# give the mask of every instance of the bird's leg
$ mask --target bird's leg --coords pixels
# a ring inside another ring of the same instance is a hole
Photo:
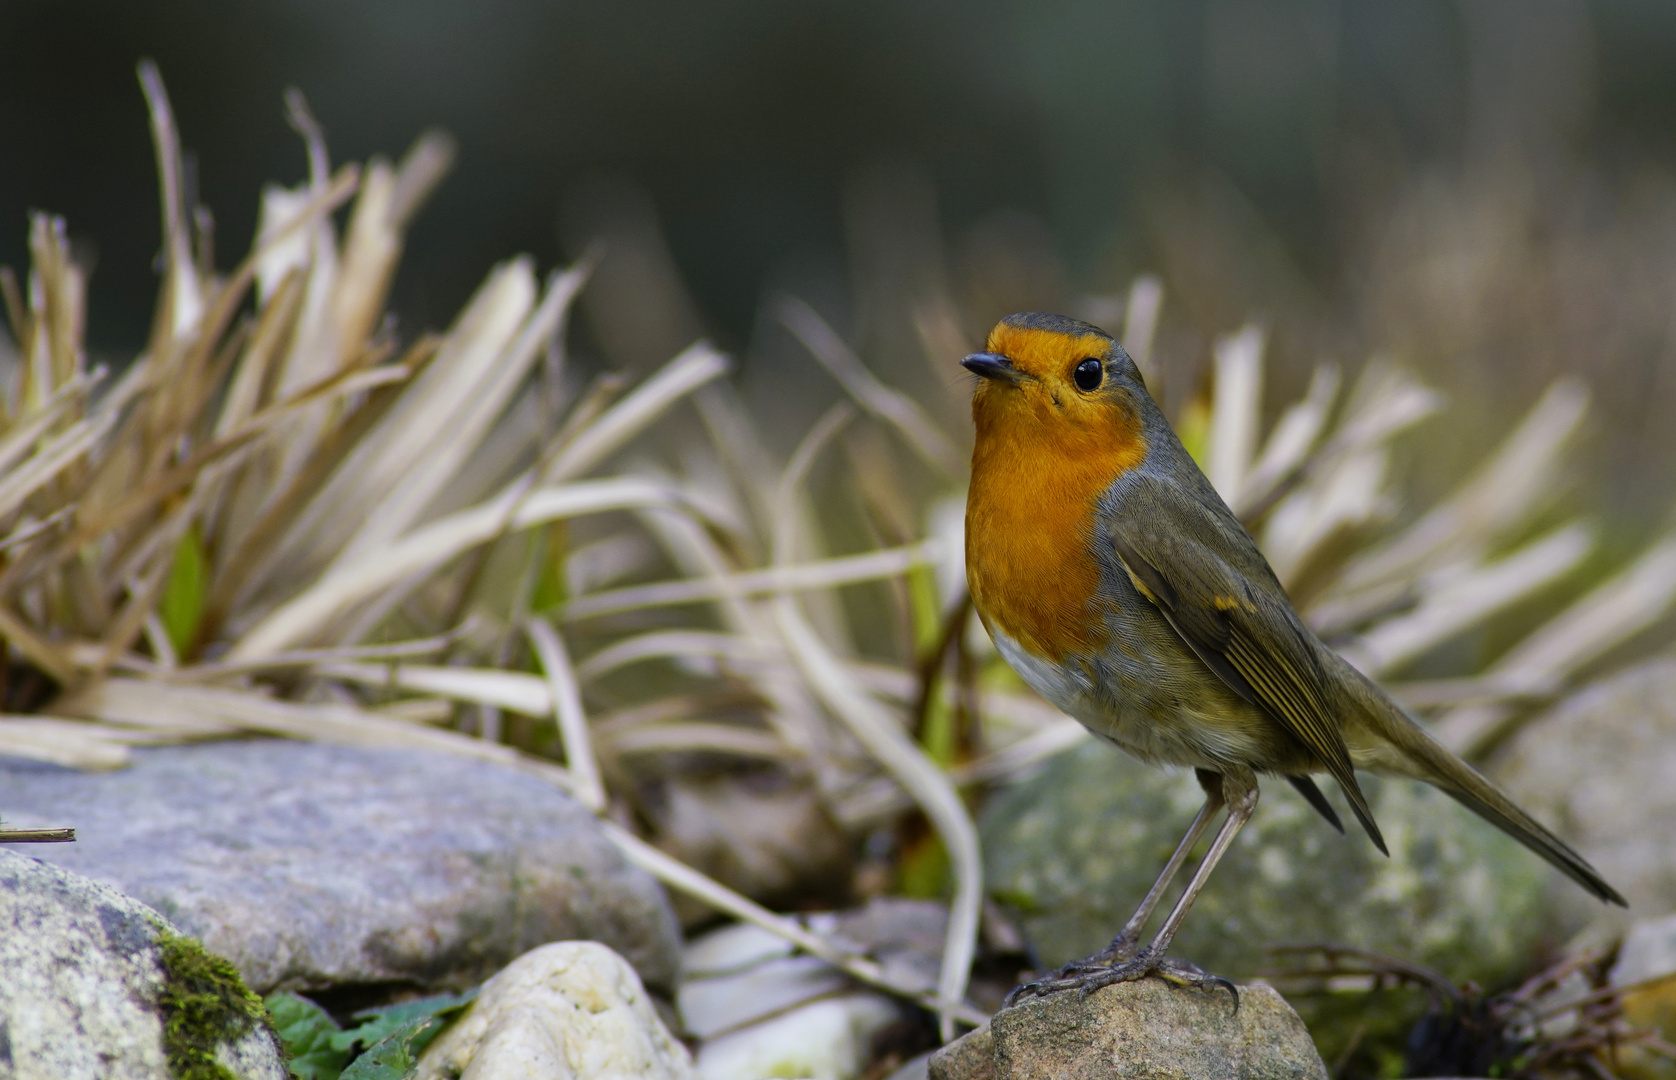
[[[1140,952],[1107,966],[1087,967],[1018,987],[1007,997],[1006,1006],[1027,995],[1041,996],[1067,989],[1078,989],[1086,993],[1117,982],[1132,981],[1154,973],[1172,982],[1208,989],[1223,985],[1238,998],[1232,983],[1190,963],[1167,960],[1165,955],[1191,906],[1235,836],[1255,811],[1259,794],[1255,776],[1249,769],[1230,769],[1221,774],[1220,798],[1227,805],[1228,815],[1152,943]],[[1203,831],[1202,819],[1208,822],[1213,795],[1189,832]],[[1205,774],[1201,774],[1201,782],[1210,790]],[[1185,860],[1183,848],[1176,853]],[[1184,840],[1184,849],[1192,846]]]
[[[1141,933],[1173,880],[1224,803],[1218,774],[1197,770],[1201,785],[1206,793],[1206,801],[1199,811],[1179,845],[1133,914],[1109,945],[1099,953],[1061,968],[1053,977],[1063,977],[1085,971],[1108,967],[1115,962],[1131,958],[1140,945]]]

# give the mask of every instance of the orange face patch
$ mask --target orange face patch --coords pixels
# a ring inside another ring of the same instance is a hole
[[[1104,640],[1104,609],[1098,596],[1100,567],[1094,556],[1096,500],[1115,480],[1146,458],[1140,416],[1129,401],[1107,394],[1084,394],[1071,383],[1071,372],[1083,358],[1104,356],[1109,344],[1096,335],[1074,336],[1002,325],[989,336],[988,350],[1006,356],[1027,378],[1013,384],[984,379],[973,398],[976,433],[966,535],[968,578],[975,606],[988,623],[1012,637],[1033,654],[1057,662],[1100,646]]]
[[[1110,343],[1096,334],[1068,335],[1044,330],[1023,328],[1001,323],[992,330],[986,344],[987,351],[1007,356],[1019,370],[1039,379],[1052,376],[1065,377],[1070,367],[1083,358],[1104,356]]]

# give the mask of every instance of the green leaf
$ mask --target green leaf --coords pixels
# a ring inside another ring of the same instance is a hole
[[[403,1080],[411,1074],[416,1067],[419,1055],[446,1023],[441,1017],[433,1015],[411,1019],[393,1029],[388,1035],[357,1057],[341,1075],[341,1080]]]
[[[531,556],[536,562],[536,576],[529,608],[536,613],[547,612],[561,605],[569,598],[565,572],[565,563],[568,553],[568,536],[565,522],[561,520],[552,523],[543,530],[533,531],[531,543]]]
[[[184,659],[194,644],[204,611],[209,560],[195,523],[178,542],[165,586],[158,602],[157,613],[177,654]]]
[[[905,576],[906,581],[915,655],[924,655],[936,646],[941,639],[944,619],[934,573],[929,566],[919,565],[910,569]]]
[[[414,1021],[445,1017],[463,1009],[475,999],[478,990],[473,989],[462,994],[444,994],[367,1010],[354,1014],[354,1019],[363,1021],[360,1025],[332,1036],[332,1046],[349,1051],[356,1046],[374,1047]],[[413,1052],[418,1053],[441,1028],[440,1024],[427,1033]]]
[[[896,891],[899,895],[920,899],[941,899],[947,895],[951,880],[950,863],[946,849],[940,840],[934,834],[924,836],[916,843],[907,845],[900,858],[897,869]]]
[[[347,1048],[338,1048],[333,1044],[340,1033],[338,1024],[319,1006],[297,995],[281,991],[268,996],[264,1001],[286,1053],[291,1074],[301,1080],[337,1080],[352,1055]]]

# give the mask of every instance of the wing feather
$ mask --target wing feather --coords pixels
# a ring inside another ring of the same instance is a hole
[[[1267,713],[1314,755],[1343,789],[1353,812],[1377,848],[1388,851],[1357,779],[1341,730],[1324,705],[1323,676],[1305,629],[1276,582],[1271,597],[1252,589],[1243,576],[1209,545],[1178,530],[1165,538],[1149,522],[1175,517],[1177,524],[1186,524],[1178,514],[1122,515],[1108,532],[1114,548],[1133,584],[1162,614],[1193,651],[1235,692]],[[1249,547],[1249,551],[1230,551],[1240,563],[1253,563],[1272,582],[1272,575],[1247,533],[1231,520],[1206,522],[1212,539]],[[1209,508],[1183,498],[1165,509],[1202,513]]]

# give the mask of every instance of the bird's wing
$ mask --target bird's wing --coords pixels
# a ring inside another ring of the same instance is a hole
[[[1266,712],[1316,756],[1341,787],[1369,837],[1383,853],[1387,850],[1356,777],[1339,724],[1327,710],[1324,677],[1313,641],[1251,538],[1223,506],[1211,506],[1190,494],[1155,480],[1133,486],[1106,533],[1136,590],[1155,605],[1195,653],[1235,692]]]

